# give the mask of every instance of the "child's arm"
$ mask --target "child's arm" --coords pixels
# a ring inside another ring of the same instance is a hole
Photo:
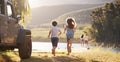
[[[62,32],[61,31],[60,29],[59,32],[58,36],[60,36]]]
[[[51,30],[50,29],[48,36],[49,38],[51,34]]]
[[[67,28],[65,26],[64,30],[64,34],[66,32]]]

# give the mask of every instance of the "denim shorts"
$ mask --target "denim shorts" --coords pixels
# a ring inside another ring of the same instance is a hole
[[[74,33],[73,29],[68,29],[66,34],[67,40],[69,40],[73,39],[74,35]]]

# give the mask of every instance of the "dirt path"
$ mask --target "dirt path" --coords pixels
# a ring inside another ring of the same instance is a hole
[[[44,52],[43,54],[42,52],[33,52],[31,58],[28,59],[23,59],[22,60],[19,57],[17,52],[13,52],[8,54],[2,54],[2,58],[5,60],[5,62],[80,62],[83,61],[83,60],[80,59],[80,58],[78,58],[75,56],[72,55],[71,56],[67,56],[66,53],[57,53],[57,56],[53,56],[50,52],[47,52],[47,53]],[[4,62],[4,61],[3,62]]]
[[[0,61],[1,62],[120,62],[120,53],[113,53],[109,51],[102,51],[98,49],[92,50],[90,48],[90,50],[82,52],[77,53],[73,53],[69,56],[67,56],[65,52],[58,52],[55,57],[49,52],[32,52],[31,58],[27,59],[22,59],[22,61],[19,57],[18,52],[12,52],[14,51],[8,52],[0,52]],[[2,61],[1,60],[2,58],[4,60]]]
[[[76,57],[77,56],[70,55],[72,56],[68,56],[64,53],[57,53],[57,56],[50,55],[52,54],[50,53],[33,53],[31,58],[29,59],[21,60],[21,62],[81,62],[82,60],[81,59]]]

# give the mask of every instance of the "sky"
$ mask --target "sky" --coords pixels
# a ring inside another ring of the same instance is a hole
[[[113,0],[29,0],[29,1],[31,8],[33,8],[43,6],[55,5],[66,4],[89,4],[102,3],[104,1],[104,2],[108,1],[112,1]]]

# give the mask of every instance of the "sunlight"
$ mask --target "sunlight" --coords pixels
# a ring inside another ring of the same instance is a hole
[[[33,8],[43,6],[55,5],[66,4],[81,4],[92,3],[94,3],[88,0],[29,0],[29,1],[31,8]]]
[[[28,0],[30,4],[31,8],[33,8],[43,6],[55,5],[66,4],[95,4],[100,3],[98,4],[103,3],[104,3],[108,1],[111,2],[109,1],[114,1],[112,0],[107,0],[103,1],[99,0]]]
[[[85,1],[81,0],[29,0],[29,1],[31,8],[33,8],[41,6],[46,6],[53,5],[66,4],[79,4],[88,3],[88,1],[86,0]]]
[[[63,1],[51,0],[29,0],[30,6],[32,8],[41,7],[39,6],[43,6],[56,5],[61,3],[59,2],[65,2]]]
[[[30,7],[33,8],[41,6],[43,6],[41,5],[45,3],[43,3],[41,4],[41,0],[29,0]]]

